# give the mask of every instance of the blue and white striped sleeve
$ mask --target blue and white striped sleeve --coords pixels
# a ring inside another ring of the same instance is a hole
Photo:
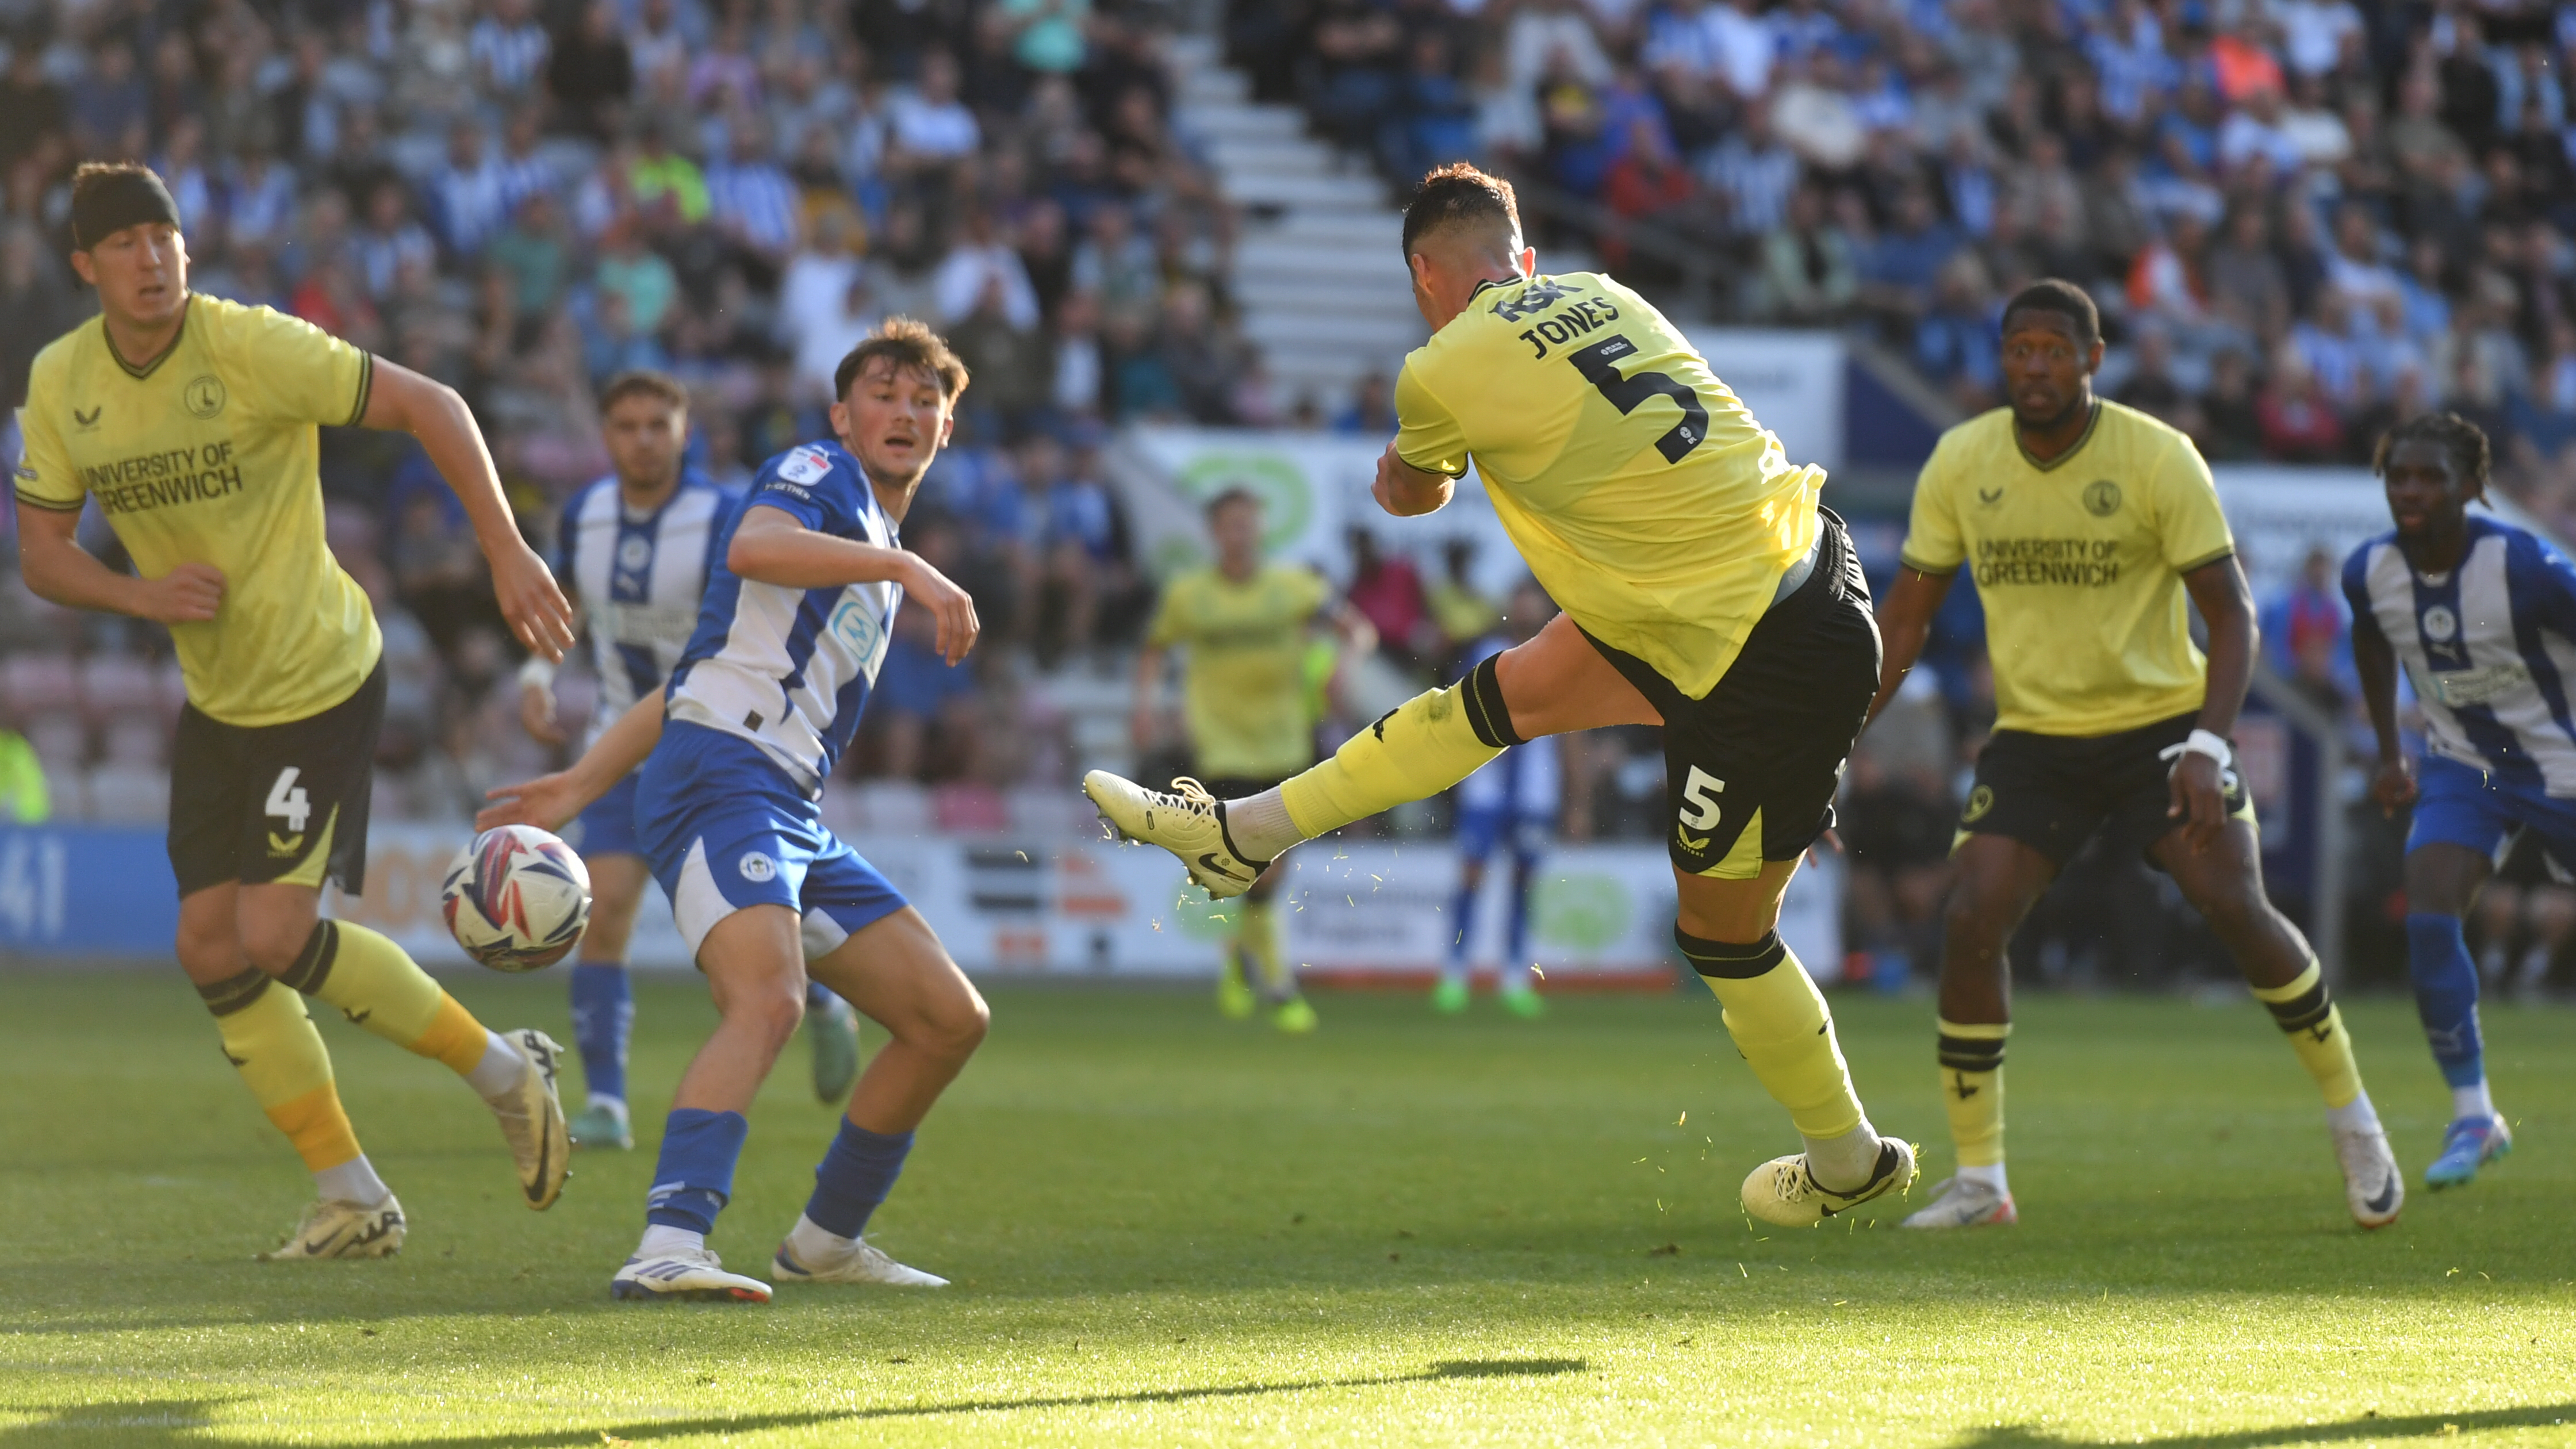
[[[2536,625],[2559,635],[2561,639],[2576,645],[2576,567],[2551,544],[2526,530],[2512,533],[2506,553],[2507,584],[2514,611],[2517,635],[2525,632],[2525,625]]]
[[[2372,551],[2377,545],[2377,540],[2369,540],[2356,547],[2344,563],[2341,575],[2342,588],[2351,618],[2351,630],[2356,637],[2365,634],[2385,640],[2370,599],[2367,579]]]

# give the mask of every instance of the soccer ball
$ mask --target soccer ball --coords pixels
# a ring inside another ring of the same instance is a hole
[[[571,953],[585,929],[593,902],[585,864],[570,846],[555,835],[527,825],[507,825],[481,833],[454,855],[441,886],[442,906],[450,933],[471,957],[493,970],[516,973],[543,969]]]

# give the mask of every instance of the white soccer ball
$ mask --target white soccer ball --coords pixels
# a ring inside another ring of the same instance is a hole
[[[580,856],[558,836],[530,826],[509,824],[479,834],[453,857],[442,884],[442,907],[451,934],[471,957],[493,970],[515,973],[540,970],[573,951],[586,926],[592,903],[590,881]]]

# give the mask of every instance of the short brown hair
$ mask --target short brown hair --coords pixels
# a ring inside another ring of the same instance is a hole
[[[598,409],[603,418],[618,403],[631,396],[648,396],[661,400],[677,412],[685,413],[689,406],[689,395],[684,385],[667,373],[648,368],[618,372],[605,385],[599,394]]]
[[[77,166],[72,177],[72,196],[75,203],[95,187],[111,179],[121,177],[158,177],[148,166],[136,161],[84,161]]]
[[[1521,232],[1515,192],[1510,182],[1482,171],[1469,161],[1458,161],[1433,169],[1424,177],[1403,218],[1402,248],[1409,258],[1421,237],[1456,223],[1500,223],[1516,238]]]
[[[852,382],[877,358],[886,358],[898,371],[916,371],[934,377],[945,397],[953,401],[969,384],[968,370],[942,337],[925,324],[910,317],[896,316],[887,318],[839,362],[834,375],[834,398],[846,402]]]

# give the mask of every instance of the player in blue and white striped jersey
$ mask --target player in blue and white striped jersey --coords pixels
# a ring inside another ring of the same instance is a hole
[[[2373,792],[2384,811],[2414,805],[2404,870],[2410,971],[2427,1039],[2454,1097],[2454,1119],[2425,1180],[2434,1188],[2464,1184],[2513,1145],[2485,1077],[2477,1011],[2479,977],[2464,941],[2461,920],[2510,838],[2535,833],[2556,870],[2576,867],[2576,720],[2571,719],[2569,685],[2576,677],[2576,570],[2557,549],[2525,529],[2466,512],[2485,492],[2491,452],[2484,433],[2454,413],[2420,415],[2391,428],[2376,457],[2396,529],[2360,545],[2344,565],[2343,587],[2354,614],[2354,656],[2381,753]],[[2395,675],[2402,664],[2423,710],[2427,748],[2419,770],[2406,758],[2397,735]]]
[[[477,824],[527,823],[551,828],[592,802],[641,761],[636,833],[722,1015],[716,1031],[682,1077],[663,1136],[642,1244],[610,1282],[615,1297],[768,1300],[769,1284],[725,1269],[704,1242],[731,1193],[749,1103],[799,1020],[809,973],[891,1032],[859,1079],[806,1209],[772,1259],[774,1275],[796,1281],[939,1285],[946,1281],[895,1263],[860,1235],[900,1171],[917,1125],[983,1038],[987,1008],[927,925],[883,876],[820,823],[822,785],[851,738],[884,657],[895,610],[907,600],[934,616],[937,650],[954,665],[971,648],[980,629],[970,597],[923,559],[900,548],[897,529],[930,462],[947,438],[966,372],[943,341],[916,321],[890,319],[841,361],[831,419],[840,442],[799,445],[765,463],[718,550],[697,626],[664,693],[631,709],[568,770],[499,791]]]
[[[1469,953],[1475,913],[1489,859],[1498,846],[1509,848],[1512,877],[1497,997],[1508,1013],[1526,1019],[1544,1015],[1527,946],[1529,906],[1538,860],[1555,833],[1561,793],[1560,762],[1555,737],[1543,736],[1515,745],[1468,776],[1453,789],[1461,875],[1452,905],[1454,925],[1450,952],[1433,995],[1433,1008],[1444,1015],[1465,1011],[1470,997]],[[1558,610],[1535,580],[1525,579],[1514,589],[1499,629],[1470,644],[1459,662],[1462,678],[1484,659],[1533,637]]]

